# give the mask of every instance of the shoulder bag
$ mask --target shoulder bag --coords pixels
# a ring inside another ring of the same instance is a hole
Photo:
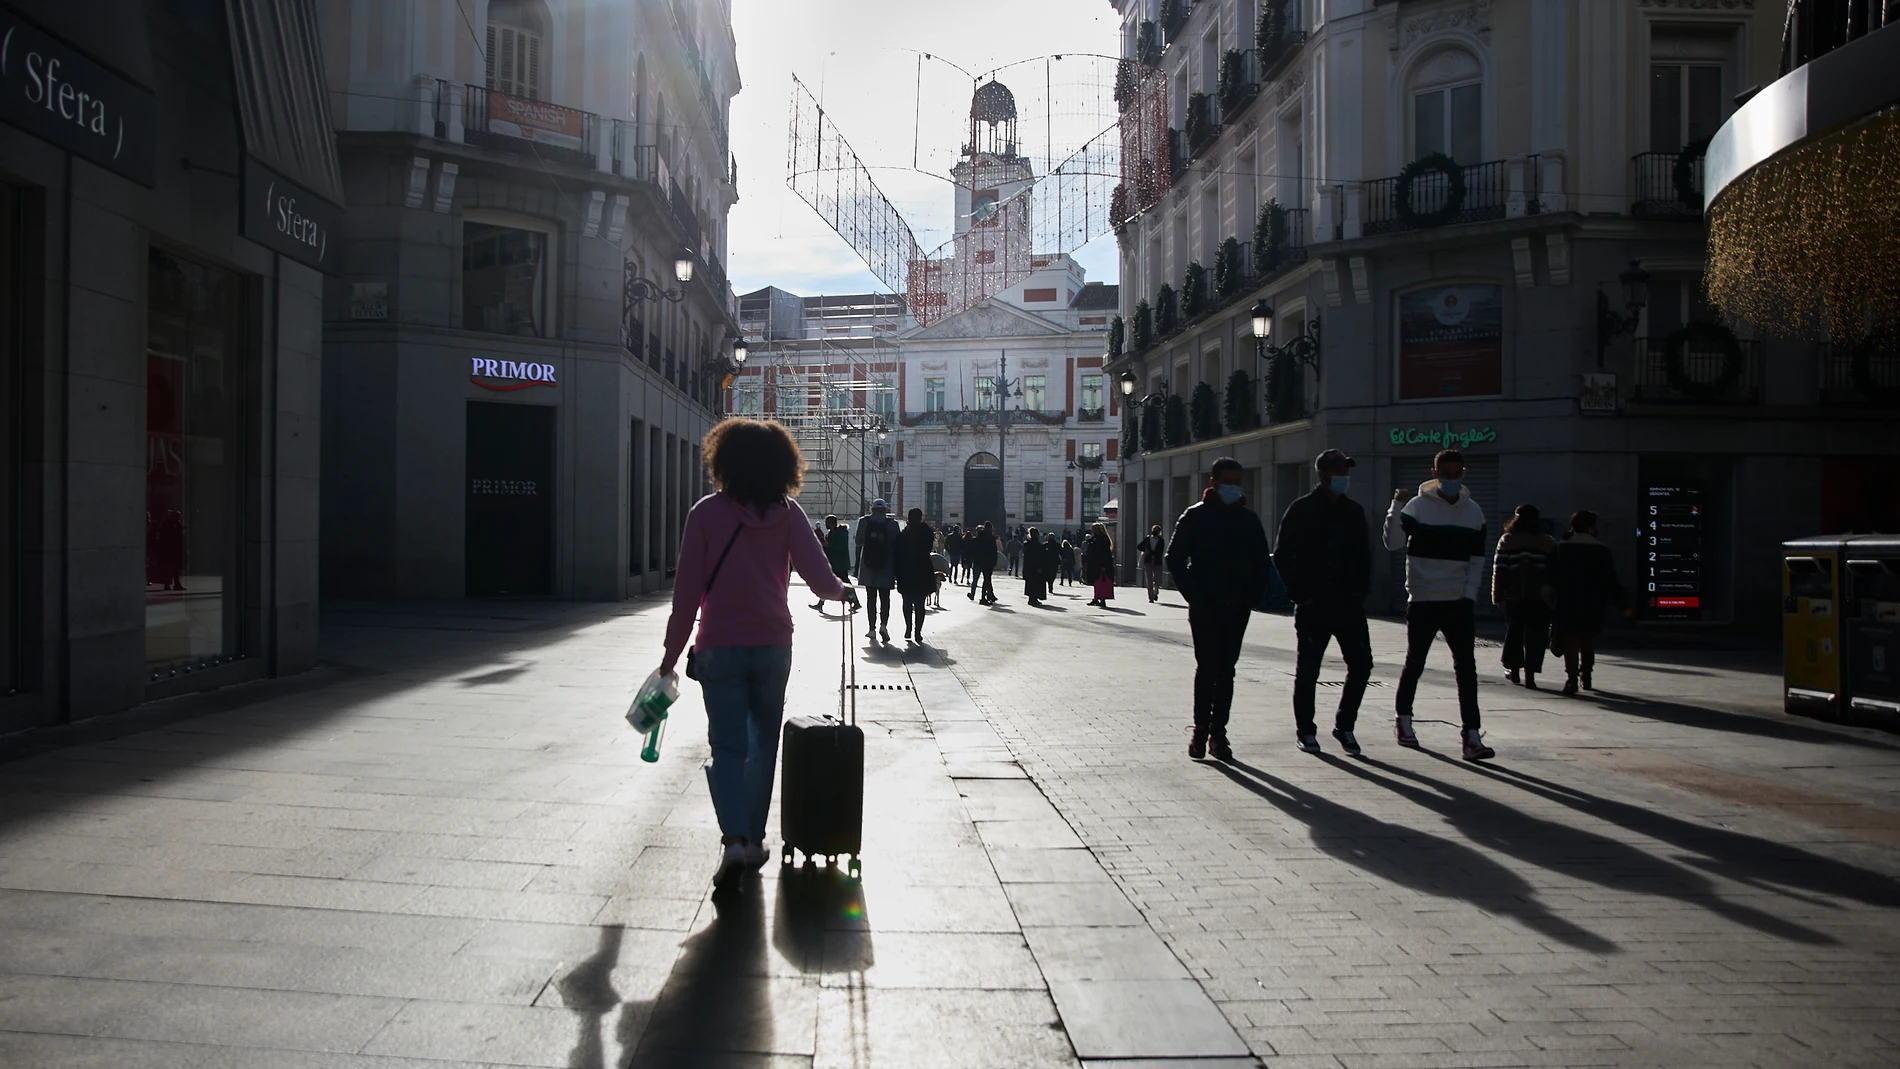
[[[742,521],[735,529],[707,580],[702,596],[702,602],[710,592],[719,572],[744,526]],[[687,678],[697,681],[699,677],[696,670],[695,651],[689,648],[686,656],[684,672]]]

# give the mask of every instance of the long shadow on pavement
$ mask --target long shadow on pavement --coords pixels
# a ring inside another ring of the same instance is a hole
[[[1900,743],[1862,736],[1846,730],[1837,731],[1761,715],[1726,712],[1695,705],[1610,691],[1599,690],[1589,694],[1600,708],[1683,727],[1729,732],[1785,741],[1818,744],[1843,744],[1895,752],[1900,750]]]
[[[1377,784],[1426,809],[1442,815],[1470,842],[1568,877],[1582,879],[1615,890],[1655,894],[1705,908],[1729,920],[1772,936],[1812,945],[1832,945],[1839,941],[1812,929],[1724,898],[1704,874],[1672,863],[1619,840],[1523,812],[1475,792],[1411,770],[1367,758],[1346,761],[1331,755],[1320,755],[1325,762],[1367,782]],[[1374,775],[1368,768],[1380,769],[1388,776]]]
[[[1848,863],[1753,836],[1699,824],[1553,782],[1508,766],[1477,766],[1441,757],[1443,761],[1627,829],[1701,855],[1684,862],[1755,888],[1786,893],[1792,889],[1850,899],[1882,908],[1900,908],[1900,883],[1887,876]]]
[[[624,929],[621,925],[602,925],[597,950],[573,969],[554,979],[564,1003],[579,1018],[576,1044],[569,1054],[567,1065],[581,1069],[606,1066],[606,1044],[603,1029],[613,1011],[620,1011],[613,1024],[616,1050],[631,1051],[654,1004],[643,1000],[623,1001],[613,984],[612,973],[619,961]]]
[[[1616,944],[1554,913],[1538,902],[1535,889],[1521,876],[1469,846],[1414,828],[1385,822],[1312,793],[1242,762],[1213,763],[1213,768],[1308,826],[1313,842],[1320,850],[1377,878],[1431,895],[1463,900],[1487,912],[1511,916],[1538,933],[1590,954],[1608,954],[1617,950]]]

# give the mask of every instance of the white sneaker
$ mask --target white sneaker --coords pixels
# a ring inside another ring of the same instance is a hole
[[[747,848],[744,843],[735,842],[724,845],[721,860],[713,878],[715,890],[723,891],[729,889],[737,882],[744,871],[747,860]]]
[[[769,852],[763,842],[747,844],[745,848],[745,863],[748,868],[755,870],[763,868],[769,859]]]
[[[1297,735],[1297,746],[1303,753],[1316,754],[1323,752],[1316,735]]]

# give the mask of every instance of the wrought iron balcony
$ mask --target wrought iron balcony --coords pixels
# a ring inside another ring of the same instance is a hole
[[[1703,212],[1703,158],[1700,154],[1686,157],[1683,152],[1646,152],[1633,157],[1633,189],[1632,216],[1644,219],[1699,219]]]
[[[1219,91],[1220,122],[1224,125],[1229,125],[1258,99],[1261,89],[1261,80],[1256,51],[1250,49],[1243,51],[1231,51],[1223,55]]]
[[[1172,180],[1178,180],[1185,173],[1189,159],[1184,136],[1179,129],[1170,128],[1168,132],[1170,173]]]
[[[1716,346],[1687,346],[1678,358],[1672,358],[1669,345],[1662,339],[1647,339],[1638,347],[1633,402],[1651,403],[1721,405],[1756,405],[1762,401],[1761,344],[1754,340],[1739,340],[1733,355]]]
[[[1189,19],[1194,5],[1192,0],[1162,0],[1161,9],[1162,27],[1167,40],[1171,44],[1176,42]]]
[[[1463,196],[1456,209],[1441,226],[1505,218],[1510,193],[1507,161],[1491,161],[1462,167]],[[1401,217],[1398,209],[1399,175],[1367,182],[1366,191],[1367,220],[1363,232],[1367,235],[1416,229],[1419,224]],[[1452,183],[1446,175],[1428,170],[1412,180],[1411,205],[1414,215],[1430,215],[1447,207],[1453,195]],[[1526,157],[1526,214],[1534,214],[1541,210],[1536,185],[1537,157]]]
[[[1076,411],[1076,420],[1080,423],[1105,423],[1106,413],[1105,407],[1078,407]]]
[[[1198,156],[1218,138],[1221,129],[1216,108],[1216,102],[1211,94],[1197,92],[1190,94],[1187,104],[1187,139],[1190,156]]]
[[[463,116],[464,142],[589,169],[596,169],[601,120],[598,115],[471,85],[465,87]]]
[[[998,426],[998,410],[991,408],[938,410],[905,413],[898,422],[904,427],[994,428]],[[1066,420],[1068,415],[1062,410],[1011,409],[1009,415],[1011,424],[1031,422],[1060,427]]]
[[[1823,404],[1876,405],[1900,408],[1900,344],[1872,344],[1864,347],[1846,346],[1824,343],[1817,347],[1822,370],[1821,399]]]
[[[1102,455],[1079,455],[1074,458],[1075,468],[1091,470],[1098,469],[1104,466],[1106,458]]]

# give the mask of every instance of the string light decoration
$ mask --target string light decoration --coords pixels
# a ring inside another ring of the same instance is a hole
[[[1829,338],[1840,344],[1900,332],[1900,107],[1890,108],[1767,161],[1728,185],[1708,208],[1709,252],[1705,278],[1709,299],[1725,316],[1744,320],[1768,333]]]

